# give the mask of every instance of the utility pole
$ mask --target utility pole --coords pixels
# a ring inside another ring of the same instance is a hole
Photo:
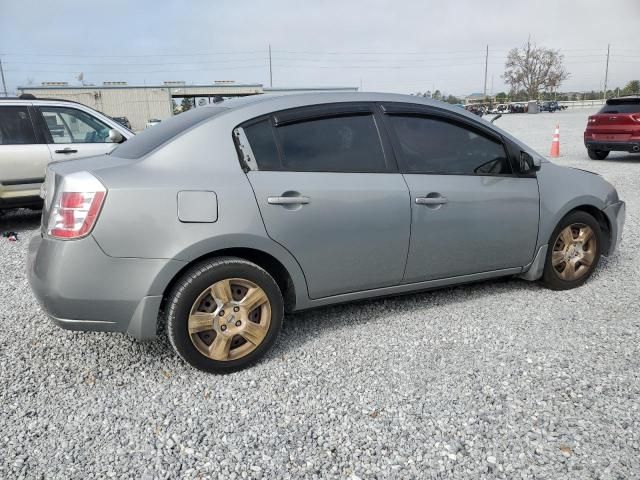
[[[604,93],[603,98],[606,99],[607,88],[608,78],[609,58],[610,56],[610,44],[608,44],[607,53],[606,68],[605,72],[604,89]]]
[[[269,43],[269,69],[270,83],[270,87],[273,87],[272,67],[272,59],[271,46]]]
[[[2,81],[3,93],[6,98],[8,95],[6,87],[6,85],[2,63],[1,58],[0,61],[0,77]]]
[[[485,63],[484,82],[484,96],[486,100],[487,90],[487,82],[488,62],[488,44],[486,48]]]

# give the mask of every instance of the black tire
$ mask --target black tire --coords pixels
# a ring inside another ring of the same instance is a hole
[[[254,263],[235,257],[219,257],[198,263],[184,273],[176,283],[167,297],[166,319],[167,333],[171,344],[180,357],[197,369],[211,373],[228,373],[240,370],[254,363],[268,351],[275,341],[281,328],[284,314],[284,304],[281,292],[276,282],[269,273]],[[226,279],[244,279],[260,287],[265,293],[270,305],[270,320],[266,336],[254,350],[240,358],[221,361],[207,357],[196,348],[188,329],[190,313],[194,303],[208,287]]]
[[[611,152],[607,151],[590,149],[587,149],[588,155],[590,159],[595,160],[602,160],[606,158],[609,154]]]
[[[554,290],[565,290],[578,287],[585,283],[590,277],[597,266],[601,256],[603,241],[603,234],[599,225],[595,218],[586,212],[577,210],[569,213],[560,221],[550,237],[546,256],[543,276],[541,280],[542,284],[548,288]],[[560,234],[563,230],[572,225],[584,225],[590,227],[594,234],[595,242],[593,260],[587,270],[580,277],[573,280],[566,280],[561,278],[552,264],[552,255]]]

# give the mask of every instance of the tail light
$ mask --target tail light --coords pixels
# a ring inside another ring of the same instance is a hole
[[[106,194],[106,189],[99,180],[88,172],[77,172],[64,177],[58,190],[50,210],[47,232],[52,237],[63,239],[76,239],[84,237],[90,233],[94,226],[100,213]]]
[[[639,122],[640,122],[640,113],[636,114],[632,114],[631,117],[634,121]]]
[[[597,121],[595,117],[591,116],[589,117],[588,118],[588,123],[591,124],[596,123],[596,121]]]

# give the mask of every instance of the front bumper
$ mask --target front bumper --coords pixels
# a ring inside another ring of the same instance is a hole
[[[611,228],[611,239],[608,251],[605,255],[611,256],[618,250],[622,237],[625,220],[626,210],[626,205],[624,201],[619,201],[606,207],[603,211],[609,221]]]
[[[171,275],[178,272],[185,263],[166,259],[118,258],[107,256],[91,236],[79,240],[63,241],[37,236],[30,241],[27,263],[27,272],[30,285],[38,301],[47,314],[62,328],[75,330],[125,332],[139,339],[153,339],[156,335],[157,319],[164,289]]]
[[[640,151],[640,139],[621,142],[613,141],[589,140],[585,140],[584,142],[587,149],[595,150],[608,151],[615,151],[636,152]]]

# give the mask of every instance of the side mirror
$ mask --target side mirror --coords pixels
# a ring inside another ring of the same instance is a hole
[[[124,142],[125,140],[124,136],[117,130],[115,129],[110,129],[108,133],[108,137],[111,143],[119,143],[117,144]]]
[[[535,158],[526,152],[522,151],[520,156],[519,165],[520,173],[527,174],[540,170],[541,166],[540,158]]]

